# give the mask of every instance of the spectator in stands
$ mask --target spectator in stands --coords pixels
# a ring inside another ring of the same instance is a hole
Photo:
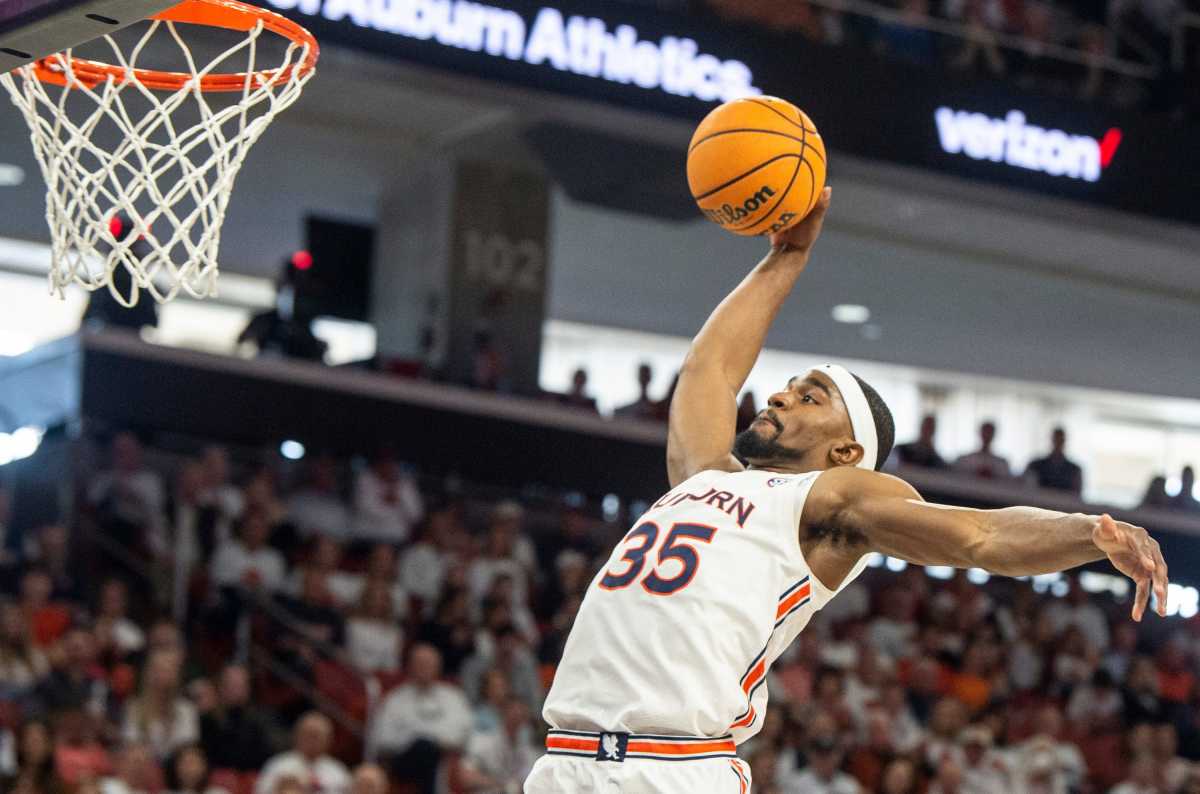
[[[960,737],[963,789],[974,794],[1005,794],[1013,789],[1009,779],[1010,771],[1004,757],[993,749],[993,735],[990,729],[982,725],[973,725],[964,729]]]
[[[592,412],[597,412],[595,399],[587,395],[587,389],[588,375],[586,369],[578,368],[572,373],[572,384],[570,390],[558,396],[558,401],[566,406]]]
[[[66,709],[81,709],[94,716],[104,715],[108,708],[108,688],[101,671],[95,663],[96,657],[95,639],[90,632],[82,628],[72,628],[51,648],[48,654],[51,670],[48,676],[37,686],[36,695],[45,712],[51,714]]]
[[[388,794],[390,786],[386,773],[379,765],[371,763],[364,763],[357,767],[353,773],[350,794]]]
[[[496,729],[484,732],[473,732],[467,742],[462,765],[464,781],[469,791],[481,794],[502,794],[518,791],[543,749],[536,744],[528,707],[522,699],[513,696],[505,705],[502,725]]]
[[[354,537],[402,544],[409,539],[411,528],[423,516],[424,504],[414,478],[398,461],[393,450],[385,447],[376,452],[370,466],[359,472],[354,485],[354,507],[356,522]]]
[[[1193,467],[1189,465],[1182,468],[1180,480],[1180,489],[1177,495],[1172,498],[1170,505],[1172,509],[1189,512],[1200,512],[1200,502],[1194,497],[1195,479]]]
[[[1129,774],[1128,778],[1110,790],[1108,794],[1159,794],[1162,790],[1158,785],[1156,761],[1152,755],[1139,755],[1132,760],[1129,766]]]
[[[1077,746],[1071,742],[1062,739],[1063,729],[1062,715],[1056,705],[1048,704],[1040,708],[1034,724],[1037,731],[1034,736],[1016,747],[1013,763],[1015,790],[1030,792],[1038,791],[1061,792],[1079,789],[1085,769],[1084,759]]]
[[[493,667],[484,674],[479,695],[473,702],[473,730],[477,732],[496,730],[501,725],[504,706],[511,696],[511,687],[508,674],[503,670]]]
[[[1162,509],[1171,507],[1171,497],[1167,494],[1166,487],[1166,478],[1161,475],[1156,475],[1150,481],[1139,507],[1143,508]]]
[[[422,624],[415,639],[428,644],[438,650],[446,675],[456,676],[465,660],[474,652],[476,643],[474,627],[471,622],[470,598],[465,588],[452,588],[445,592],[435,611],[434,617]]]
[[[49,665],[44,653],[33,644],[31,632],[24,614],[18,606],[10,602],[0,602],[0,701],[20,702],[31,695],[38,683],[49,674]]]
[[[936,433],[936,416],[929,414],[922,419],[918,438],[913,441],[895,446],[895,450],[898,462],[905,465],[941,469],[947,465],[934,446],[934,437]]]
[[[997,77],[1005,72],[1006,64],[997,44],[997,34],[1002,32],[1007,22],[1002,2],[998,0],[947,0],[943,9],[949,18],[964,24],[966,29],[961,49],[949,62],[950,67],[958,69],[974,69],[980,60],[985,71]]]
[[[198,741],[200,736],[198,715],[193,704],[180,695],[180,678],[182,658],[178,651],[158,650],[149,655],[142,673],[142,686],[140,694],[127,705],[122,733],[123,739],[128,743],[145,744],[160,762],[167,760],[171,754],[184,745]]]
[[[511,623],[499,627],[494,634],[494,651],[487,655],[478,652],[467,659],[462,668],[461,679],[463,689],[471,701],[477,701],[480,696],[485,674],[490,670],[499,670],[506,675],[513,695],[522,699],[533,713],[539,708],[542,695],[536,660],[525,644],[521,635]]]
[[[120,659],[138,653],[144,649],[146,641],[145,633],[128,615],[128,589],[121,579],[109,578],[101,585],[98,608],[95,620],[95,632],[98,640],[115,650]]]
[[[336,460],[330,455],[324,454],[312,458],[307,465],[305,485],[296,492],[287,502],[289,520],[305,536],[316,534],[337,538],[346,538],[351,528],[351,520],[349,512],[340,496]]]
[[[1077,495],[1082,494],[1082,469],[1065,456],[1066,433],[1063,428],[1059,427],[1052,430],[1052,449],[1049,455],[1032,461],[1026,471],[1026,479],[1041,488],[1069,491]]]
[[[1156,723],[1164,719],[1165,709],[1160,694],[1159,677],[1153,660],[1144,656],[1134,657],[1130,665],[1123,690],[1124,707],[1127,723],[1135,725],[1145,722]]]
[[[314,535],[309,541],[303,563],[293,568],[288,578],[285,591],[288,596],[299,597],[303,591],[306,576],[311,572],[323,577],[338,608],[352,607],[360,598],[364,582],[364,576],[340,570],[344,551],[336,539],[325,535]]]
[[[808,765],[798,773],[790,777],[782,787],[785,791],[810,792],[814,794],[858,794],[861,790],[855,779],[840,770],[843,759],[843,747],[834,730],[818,732],[814,729],[814,734],[807,744],[806,750]],[[885,781],[888,773],[886,769],[883,776]],[[827,715],[818,715],[819,718]]]
[[[879,708],[873,706],[865,720],[865,739],[849,752],[846,766],[847,772],[853,776],[865,791],[878,791],[882,782],[884,769],[890,759],[897,754],[894,742],[889,714]]]
[[[1104,612],[1088,595],[1080,584],[1078,576],[1073,575],[1068,577],[1068,591],[1065,598],[1056,600],[1045,610],[1056,634],[1060,634],[1071,627],[1077,628],[1087,643],[1094,652],[1099,653],[1106,651],[1110,643],[1110,635],[1107,617]]]
[[[0,790],[17,794],[67,794],[69,789],[59,775],[55,765],[53,740],[48,723],[40,720],[30,720],[21,725],[17,733],[13,771],[0,779]]]
[[[20,599],[19,606],[30,629],[33,641],[36,646],[44,648],[51,645],[62,636],[71,624],[71,614],[66,604],[52,600],[53,590],[53,582],[48,573],[42,567],[29,567],[20,580]]]
[[[164,515],[165,491],[161,476],[144,465],[142,444],[132,432],[120,432],[113,438],[110,449],[111,467],[95,476],[87,487],[88,501],[96,511],[102,527],[130,547],[141,548],[145,534],[156,530]]]
[[[399,583],[406,591],[422,601],[427,615],[432,613],[440,598],[446,571],[454,556],[454,548],[467,533],[461,519],[461,505],[453,502],[447,502],[429,512],[423,529],[417,542],[408,547],[400,561]]]
[[[1102,668],[1092,674],[1090,682],[1077,687],[1072,691],[1066,710],[1066,717],[1071,724],[1076,735],[1100,734],[1118,730],[1121,724],[1124,704],[1121,695],[1108,671]]]
[[[552,569],[558,566],[560,556],[567,551],[582,556],[588,564],[600,551],[600,547],[592,532],[593,522],[581,506],[564,500],[560,505],[557,531],[541,539],[538,545],[543,569]]]
[[[508,353],[497,340],[493,331],[487,328],[481,328],[476,330],[472,340],[473,348],[473,364],[470,384],[473,388],[486,391],[509,392],[512,388],[510,373],[510,358]]]
[[[347,794],[351,784],[350,773],[342,763],[328,754],[333,735],[333,726],[329,718],[312,710],[299,718],[294,730],[293,749],[275,756],[266,763],[255,784],[254,794],[274,794],[278,791],[277,786],[282,779],[292,777],[302,782],[305,791],[323,794]]]
[[[639,398],[633,402],[615,409],[614,414],[616,418],[650,421],[655,420],[657,411],[656,402],[650,398],[648,390],[653,376],[652,367],[647,363],[643,363],[638,366],[637,379],[639,387]]]
[[[236,339],[238,345],[248,342],[255,344],[258,356],[289,357],[322,362],[329,345],[314,335],[311,329],[315,309],[314,301],[302,294],[308,279],[306,270],[295,265],[299,258],[306,258],[311,266],[311,257],[307,252],[297,251],[285,259],[276,281],[276,293],[275,306],[271,309],[254,315]]]
[[[1008,462],[1002,457],[991,451],[996,432],[995,423],[986,420],[979,428],[980,444],[980,449],[975,452],[959,457],[954,464],[954,470],[985,479],[1006,479],[1012,476]]]
[[[874,650],[896,659],[907,656],[910,645],[916,638],[917,630],[915,619],[916,606],[912,594],[908,590],[897,587],[889,589],[882,600],[880,614],[869,623],[867,630],[867,641]]]
[[[900,18],[896,21],[883,22],[879,24],[875,47],[877,51],[888,54],[899,59],[917,63],[929,63],[933,61],[936,53],[936,43],[933,35],[926,25],[929,17],[929,0],[903,0],[900,4]]]
[[[241,490],[231,482],[229,456],[225,447],[218,445],[209,445],[204,449],[200,460],[204,474],[202,488],[199,501],[203,505],[212,507],[218,512],[222,526],[227,532],[232,524],[240,518],[245,506],[245,498]],[[218,539],[224,539],[228,536],[219,534]]]
[[[53,733],[55,741],[55,766],[64,783],[70,788],[112,772],[113,759],[99,740],[100,722],[93,716],[73,707],[56,711],[53,718]]]
[[[1192,766],[1189,761],[1179,756],[1179,738],[1177,729],[1173,723],[1163,723],[1153,727],[1152,753],[1157,776],[1162,788],[1169,792],[1178,791],[1185,783]]]
[[[209,785],[210,770],[208,760],[202,747],[197,744],[188,744],[178,749],[164,768],[168,794],[230,794],[223,788]]]
[[[201,715],[201,745],[214,768],[231,769],[243,772],[258,771],[274,752],[275,725],[264,711],[252,703],[250,677],[245,666],[230,664],[223,669],[220,676],[216,702]]]
[[[491,587],[494,578],[503,575],[512,576],[514,587],[514,598],[523,603],[527,603],[528,579],[538,571],[536,549],[524,530],[525,511],[517,501],[506,500],[499,503],[492,509],[484,548],[479,556],[470,564],[467,575],[472,598],[478,603],[484,598]]]
[[[1138,640],[1137,629],[1135,625],[1121,620],[1114,625],[1111,645],[1101,662],[1101,668],[1107,671],[1114,682],[1119,683],[1125,681],[1130,665],[1136,653]]]
[[[279,594],[274,598],[284,614],[279,623],[277,646],[286,653],[283,663],[309,681],[318,661],[336,656],[345,641],[345,616],[337,609],[325,573],[309,568],[304,574],[302,590],[298,597]]]
[[[100,794],[149,794],[157,790],[160,771],[151,749],[144,745],[133,743],[124,746],[117,755],[114,775],[100,779]]]
[[[406,683],[392,691],[380,705],[372,723],[370,744],[395,777],[416,783],[422,794],[434,794],[439,766],[446,753],[461,749],[465,744],[471,725],[471,713],[467,699],[458,687],[438,680],[441,673],[441,657],[434,647],[421,643],[410,649]]]
[[[41,568],[50,577],[52,589],[51,598],[61,601],[80,601],[84,597],[87,572],[80,569],[79,561],[70,544],[70,533],[66,527],[58,523],[52,523],[39,527],[33,535],[32,542],[26,550],[26,563]]]
[[[893,758],[883,769],[880,779],[880,787],[871,790],[877,790],[882,794],[918,794],[920,779],[917,775],[917,769],[910,758]],[[938,786],[936,781],[933,786]]]
[[[218,545],[210,565],[210,576],[215,586],[253,593],[276,593],[285,587],[286,564],[280,551],[266,545],[272,528],[266,514],[260,510],[248,510],[240,521],[239,539],[233,539]]]
[[[961,794],[964,781],[964,774],[960,762],[951,757],[944,757],[937,767],[934,777],[926,790],[926,794]],[[904,779],[909,785],[885,786],[885,794],[917,794],[918,789],[915,772],[908,778]],[[906,759],[898,759],[897,763],[905,765],[911,770],[912,764]]]
[[[167,528],[150,547],[157,559],[158,567],[172,584],[171,593],[172,614],[182,620],[189,588],[215,549],[219,536],[229,537],[229,523],[218,508],[205,498],[206,474],[204,464],[198,461],[187,461],[179,470],[166,510]]]
[[[403,646],[403,632],[395,617],[391,588],[387,581],[376,579],[366,583],[359,603],[346,622],[346,653],[350,662],[357,670],[365,675],[383,672],[390,673],[398,670]]]

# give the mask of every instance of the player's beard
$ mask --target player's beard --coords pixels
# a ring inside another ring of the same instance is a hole
[[[751,461],[761,463],[784,460],[793,460],[802,457],[805,452],[780,444],[778,439],[784,430],[772,423],[773,432],[760,434],[753,425],[736,436],[733,449],[734,455],[743,461]]]

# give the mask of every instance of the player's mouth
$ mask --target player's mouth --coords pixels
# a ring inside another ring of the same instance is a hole
[[[782,424],[775,418],[764,412],[756,417],[752,424],[759,423],[767,424],[780,431],[782,430]]]

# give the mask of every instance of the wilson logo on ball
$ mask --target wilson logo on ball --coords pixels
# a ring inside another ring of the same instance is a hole
[[[764,186],[738,206],[727,203],[718,208],[702,210],[710,219],[723,226],[743,221],[765,204],[767,204],[769,199],[775,196],[775,192],[770,186]]]

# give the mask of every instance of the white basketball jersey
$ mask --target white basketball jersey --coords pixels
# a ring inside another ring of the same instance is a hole
[[[799,545],[799,523],[807,494],[820,472],[791,475],[756,470],[725,472],[711,470],[698,473],[663,496],[638,520],[588,587],[542,712],[547,723],[554,729],[709,737],[732,735],[738,744],[759,732],[767,703],[766,671],[811,619],[835,594],[812,577]],[[865,556],[840,585],[839,590],[863,571]]]

